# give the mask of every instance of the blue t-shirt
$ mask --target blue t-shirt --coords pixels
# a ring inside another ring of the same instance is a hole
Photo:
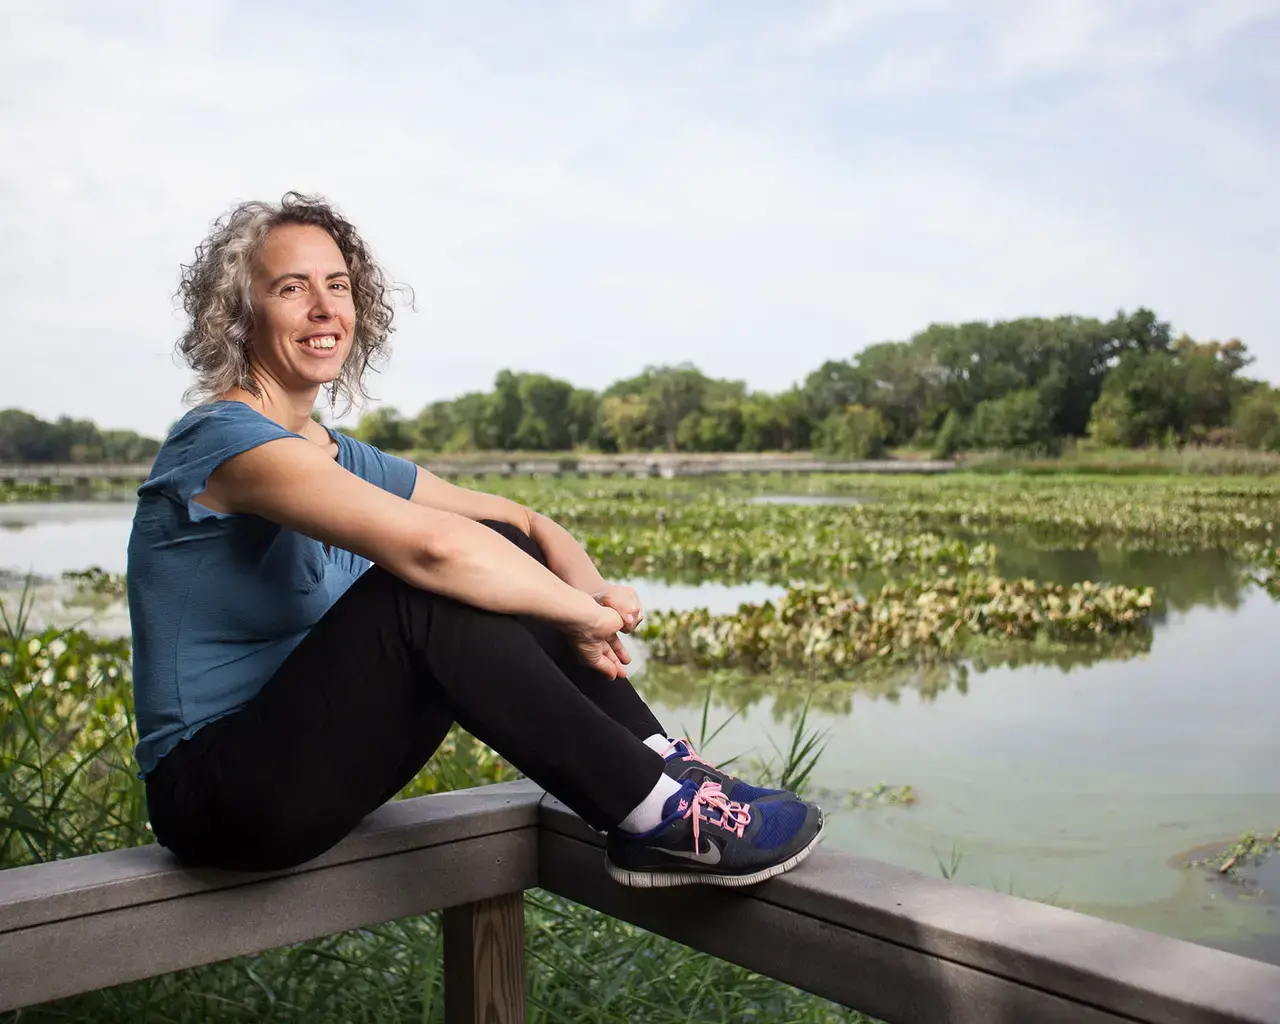
[[[231,457],[277,438],[299,437],[242,402],[220,401],[192,409],[177,423],[159,450],[147,481],[140,488],[128,547],[127,586],[133,645],[133,681],[139,742],[136,753],[142,779],[154,769],[159,759],[208,722],[235,711],[253,698],[320,618],[370,565],[366,559],[336,547],[326,552],[322,542],[257,516],[216,512],[192,500],[203,490],[212,471]],[[345,435],[329,431],[339,445],[338,464],[363,479],[407,500],[413,492],[418,467]]]

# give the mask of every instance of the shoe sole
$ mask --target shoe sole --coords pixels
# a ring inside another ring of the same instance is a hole
[[[615,881],[624,886],[640,888],[660,888],[699,884],[726,887],[743,887],[755,885],[791,870],[803,861],[821,841],[825,830],[825,821],[808,844],[785,861],[745,875],[717,874],[713,872],[669,871],[633,871],[621,868],[613,864],[606,855],[605,866],[608,873]]]

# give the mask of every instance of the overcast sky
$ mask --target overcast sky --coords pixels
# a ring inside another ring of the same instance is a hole
[[[1071,313],[1103,317],[1144,304],[1198,339],[1241,337],[1257,355],[1254,374],[1280,381],[1280,0],[979,0],[515,2],[283,3],[0,0],[0,258],[9,327],[0,339],[0,405],[160,434],[179,416],[189,375],[173,358],[177,273],[216,216],[240,198],[278,199],[288,189],[325,193],[358,225],[392,275],[416,288],[417,312],[402,308],[389,367],[372,382],[376,397],[410,415],[429,401],[485,387],[502,367],[542,371],[597,388],[652,364],[690,360],[709,373],[780,391],[829,358],[846,358],[873,341],[906,338],[929,323]]]

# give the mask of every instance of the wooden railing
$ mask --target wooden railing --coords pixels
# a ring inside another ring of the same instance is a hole
[[[929,878],[864,859],[820,849],[796,871],[749,890],[634,890],[615,885],[602,869],[602,838],[530,783],[511,783],[387,804],[326,855],[293,870],[259,875],[184,868],[157,845],[0,872],[0,1011],[412,915],[443,909],[446,1013],[449,1022],[515,1022],[524,1020],[523,890],[537,886],[890,1022],[929,1024],[1168,1022],[1172,1024],[1257,1024],[1280,1021],[1280,968],[1021,899]]]

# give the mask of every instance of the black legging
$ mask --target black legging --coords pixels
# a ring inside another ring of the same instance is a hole
[[[361,576],[313,628],[254,699],[234,713],[208,724],[161,759],[147,779],[147,800],[156,839],[188,862],[245,870],[272,870],[305,862],[337,843],[365,816],[391,798],[418,773],[455,721],[599,829],[614,827],[650,792],[662,771],[663,759],[640,740],[664,730],[626,678],[612,680],[579,662],[561,632],[543,620],[492,613],[415,587],[376,565]],[[505,523],[485,522],[544,564],[542,552],[522,531]]]

